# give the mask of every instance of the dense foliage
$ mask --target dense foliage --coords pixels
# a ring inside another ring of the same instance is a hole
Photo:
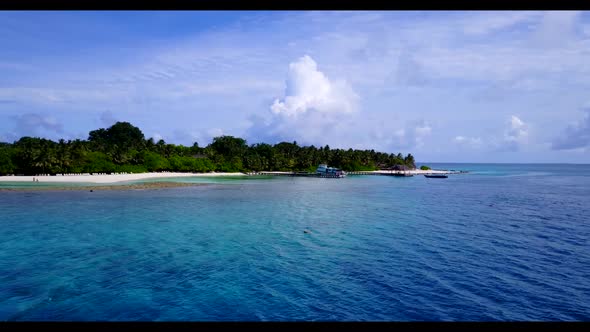
[[[199,147],[196,142],[191,147],[169,144],[162,140],[156,142],[151,138],[146,140],[140,129],[127,122],[118,122],[109,128],[90,131],[88,140],[54,141],[41,138],[24,137],[13,143],[0,143],[0,175],[13,174],[33,175],[38,174],[79,173],[102,173],[125,172],[133,173],[154,171],[199,172],[219,171],[224,172],[268,171],[312,171],[321,163],[351,171],[373,170],[398,165],[406,165],[415,169],[415,162],[411,153],[406,156],[377,152],[373,150],[333,149],[329,147],[300,146],[295,143],[284,142],[274,145],[263,143],[250,145],[243,139],[230,136],[215,137],[212,143],[205,147]]]
[[[430,170],[432,169],[428,166],[424,165],[419,168],[422,170]]]

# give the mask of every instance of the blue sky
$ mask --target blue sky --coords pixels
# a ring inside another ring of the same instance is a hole
[[[116,121],[128,121],[141,128],[146,136],[178,144],[208,144],[214,136],[225,134],[246,137],[249,143],[289,141],[320,146],[365,148],[388,152],[413,153],[418,161],[463,162],[551,162],[590,163],[590,13],[569,11],[539,12],[516,11],[472,12],[357,12],[161,11],[114,12],[102,11],[5,12],[0,12],[0,141],[11,141],[25,135],[50,138],[85,139],[90,130],[112,125]]]

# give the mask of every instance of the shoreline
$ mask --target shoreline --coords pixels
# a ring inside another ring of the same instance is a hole
[[[243,173],[239,172],[229,173],[218,173],[214,172],[208,173],[153,172],[148,173],[120,174],[99,174],[95,175],[85,174],[72,174],[49,176],[51,175],[31,176],[19,176],[15,175],[9,176],[0,176],[0,184],[25,183],[42,184],[40,183],[63,184],[114,184],[123,182],[138,181],[154,179],[180,178],[201,177],[245,177],[255,175],[257,173]],[[438,170],[425,170],[415,169],[417,170],[397,171],[384,170],[370,171],[366,171],[366,173],[381,174],[387,174],[402,173],[415,175],[432,174],[456,174],[460,171]],[[286,175],[293,174],[296,172],[269,171],[263,173],[267,174]],[[120,184],[119,187],[123,186],[128,188],[128,185]],[[85,186],[86,189],[92,186]],[[154,182],[158,184],[163,182]]]
[[[114,185],[102,185],[80,186],[52,186],[42,187],[43,186],[0,188],[0,192],[26,192],[49,191],[87,191],[130,190],[159,189],[185,187],[204,186],[209,185],[204,183],[192,183],[170,182],[148,182],[146,183]]]
[[[243,173],[186,173],[164,172],[161,173],[151,172],[149,173],[119,174],[108,174],[92,175],[88,174],[62,175],[48,176],[50,175],[34,176],[0,176],[0,183],[20,182],[43,183],[103,183],[105,184],[131,181],[166,178],[193,177],[209,177],[232,176],[247,176]],[[38,182],[33,182],[33,178],[38,179]]]

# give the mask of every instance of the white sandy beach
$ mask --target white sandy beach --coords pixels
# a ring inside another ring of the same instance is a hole
[[[0,176],[0,182],[33,182],[33,178],[38,179],[39,183],[98,183],[105,184],[139,180],[165,178],[190,177],[211,177],[234,176],[247,176],[247,174],[236,172],[238,173],[185,173],[165,172],[159,173],[153,172],[151,173],[123,174],[103,174],[99,175],[79,174],[71,174],[51,176]],[[415,175],[430,174],[444,174],[457,173],[445,170],[419,170],[413,170],[404,171],[402,172]],[[384,170],[382,171],[373,171],[370,173],[383,174],[395,173],[399,171],[392,171]],[[291,174],[291,172],[280,172],[264,172],[268,174]]]
[[[33,178],[38,179],[40,184],[43,182],[48,183],[113,183],[148,179],[165,178],[188,177],[208,177],[231,176],[247,176],[242,173],[178,173],[170,172],[156,173],[152,173],[123,174],[101,175],[72,175],[40,176],[0,176],[0,182],[33,182]]]

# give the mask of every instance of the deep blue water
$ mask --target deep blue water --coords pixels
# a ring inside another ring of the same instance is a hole
[[[211,185],[157,190],[33,192],[0,192],[0,320],[72,320],[291,321],[295,320],[400,321],[590,320],[590,165],[438,164],[436,168],[471,170],[470,174],[452,175],[447,179],[401,178],[378,176],[351,176],[345,179],[275,178],[221,179],[185,179],[181,181],[206,181]]]

